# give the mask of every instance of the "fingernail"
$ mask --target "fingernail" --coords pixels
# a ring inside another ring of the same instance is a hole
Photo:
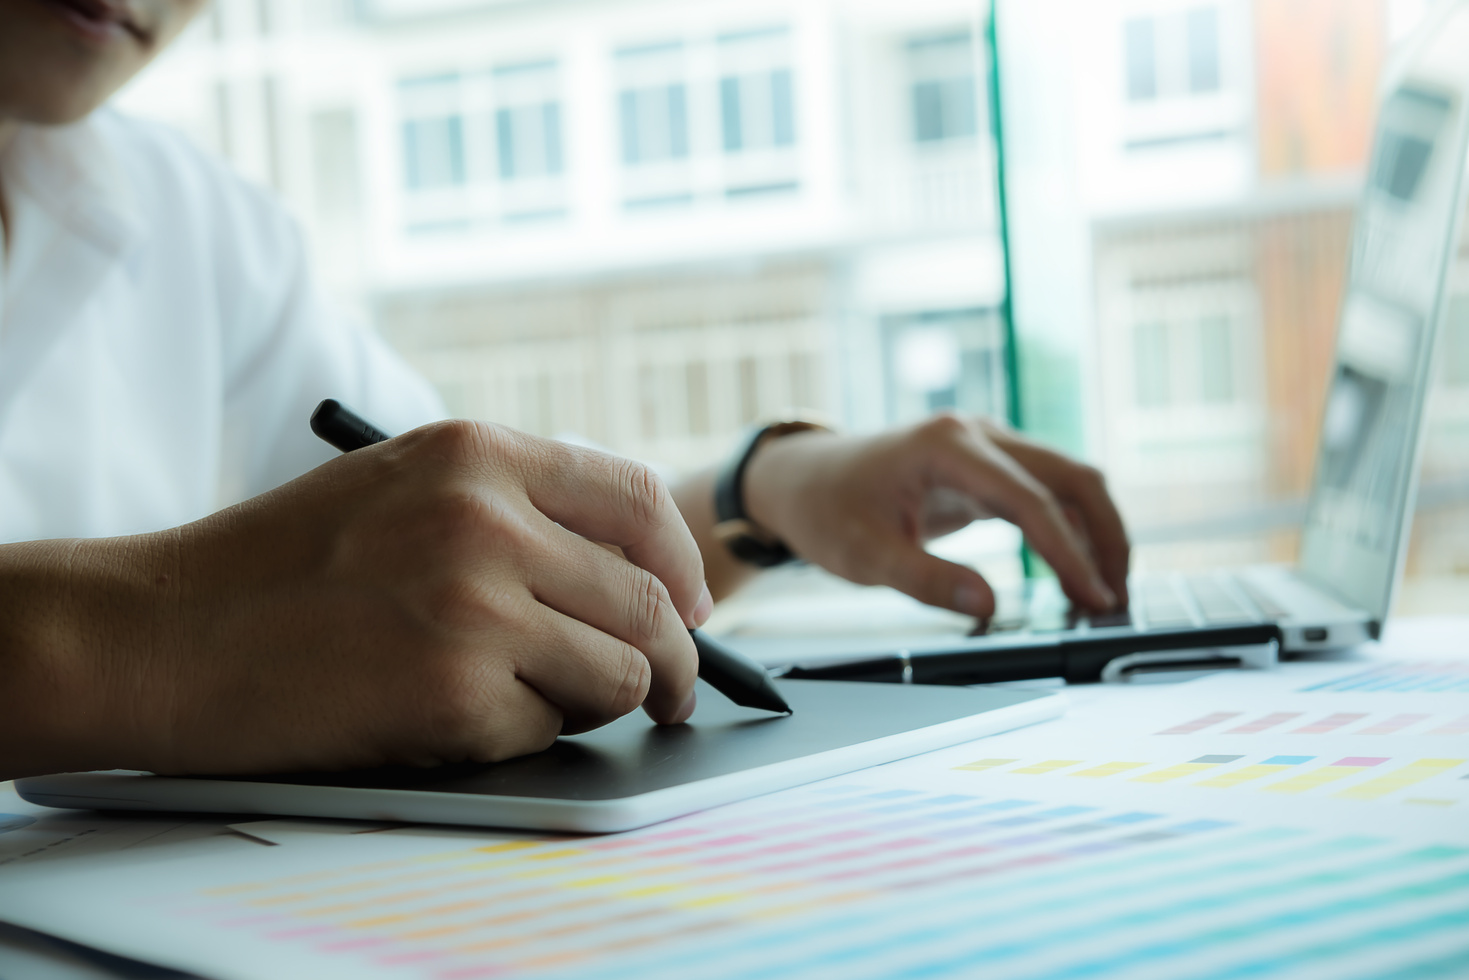
[[[695,710],[697,701],[697,690],[691,690],[689,697],[683,705],[675,715],[674,724],[679,724],[686,721],[691,717]]]
[[[1118,600],[1116,594],[1099,578],[1094,578],[1092,584],[1093,589],[1095,594],[1103,600],[1103,610],[1108,611],[1118,608]]]
[[[705,583],[702,590],[701,595],[692,613],[692,620],[691,627],[696,628],[702,626],[712,614],[714,603],[707,583]]]
[[[968,583],[962,583],[956,587],[954,595],[954,605],[960,611],[980,618],[990,615],[991,611],[986,597],[983,592],[973,585]]]

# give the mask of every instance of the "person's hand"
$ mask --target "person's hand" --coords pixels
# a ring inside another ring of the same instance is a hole
[[[926,603],[985,618],[993,614],[995,602],[991,588],[975,570],[929,555],[922,546],[926,541],[964,526],[976,518],[998,516],[1019,526],[1032,546],[1053,567],[1066,594],[1085,609],[1106,610],[1126,605],[1129,547],[1123,524],[1098,471],[1025,439],[995,423],[943,413],[917,425],[865,438],[810,431],[772,439],[758,448],[745,474],[745,508],[754,521],[783,540],[798,556],[860,584],[888,584]]]
[[[697,656],[686,628],[701,624],[711,609],[698,548],[662,482],[641,464],[484,424],[438,423],[336,459],[276,490],[169,533],[75,544],[89,568],[100,547],[146,549],[150,559],[109,587],[116,629],[94,631],[99,650],[72,656],[89,692],[74,703],[91,715],[73,741],[94,743],[88,764],[184,773],[338,769],[374,765],[493,761],[545,748],[559,734],[597,727],[641,705],[656,722],[679,723],[692,713]]]

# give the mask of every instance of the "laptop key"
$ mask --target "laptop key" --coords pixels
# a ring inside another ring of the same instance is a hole
[[[1185,581],[1206,623],[1213,625],[1254,622],[1257,618],[1215,579],[1207,576],[1194,576]]]
[[[1285,608],[1249,580],[1242,577],[1236,577],[1234,580],[1237,585],[1260,610],[1266,619],[1277,620],[1288,618],[1289,614]]]

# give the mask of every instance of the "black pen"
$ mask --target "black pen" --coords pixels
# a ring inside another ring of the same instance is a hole
[[[691,629],[690,633],[699,656],[698,676],[737,705],[791,715],[792,710],[780,693],[763,667],[748,657],[718,643],[700,631]],[[317,406],[310,419],[312,431],[319,437],[344,453],[388,440],[390,436],[333,399],[325,399]]]
[[[1059,677],[1073,684],[1101,680],[1110,662],[1130,655],[1176,653],[1138,666],[1149,669],[1206,669],[1243,664],[1231,652],[1279,641],[1279,628],[1272,622],[1263,622],[1205,628],[1139,631],[1130,627],[1036,634],[1028,645],[986,650],[982,638],[956,648],[914,649],[821,665],[794,665],[782,673],[782,678],[797,680],[817,679],[910,684],[966,685]]]

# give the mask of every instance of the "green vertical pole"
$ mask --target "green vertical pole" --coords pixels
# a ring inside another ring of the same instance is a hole
[[[1008,422],[1017,429],[1023,428],[1018,345],[1013,316],[1012,293],[1013,289],[1007,192],[1007,176],[1004,146],[1003,114],[1000,90],[1000,64],[997,25],[999,0],[992,0],[986,25],[986,41],[989,56],[988,87],[991,134],[995,151],[997,211],[998,229],[1002,246],[1003,293],[999,307],[1004,343],[1004,355],[1007,384],[1006,412]]]
[[[995,154],[996,188],[998,229],[1002,247],[1003,294],[999,306],[1004,348],[1004,359],[1007,382],[1006,412],[1009,424],[1019,430],[1024,427],[1019,348],[1013,313],[1013,286],[1001,85],[1000,54],[997,25],[999,0],[991,0],[985,32],[989,58],[988,85],[990,125]],[[1023,573],[1027,579],[1035,577],[1037,570],[1037,558],[1027,544],[1022,544],[1020,555]]]

